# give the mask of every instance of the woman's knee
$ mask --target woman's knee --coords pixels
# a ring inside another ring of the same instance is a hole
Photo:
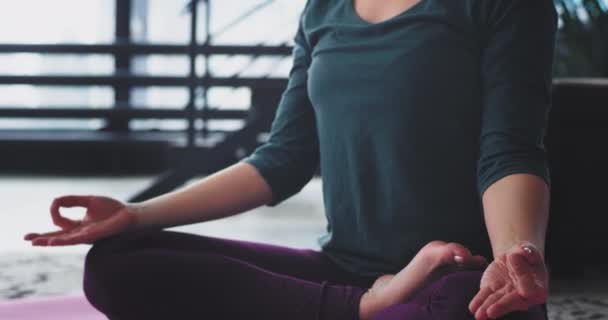
[[[145,231],[126,232],[119,234],[96,241],[88,252],[85,259],[85,274],[101,272],[107,268],[109,262],[119,259],[123,254],[131,254],[134,252],[157,247],[159,242],[162,242],[162,238],[171,232],[160,230],[149,230]]]
[[[481,278],[483,274],[483,271],[460,271],[447,274],[436,282],[437,293],[442,296],[448,296],[454,298],[451,300],[460,300],[468,302],[476,295],[480,287]]]
[[[95,242],[88,255],[93,256],[128,252],[156,245],[173,232],[161,230],[141,230],[137,231],[131,231],[125,232],[112,236],[98,240]]]
[[[124,233],[96,241],[86,255],[84,269],[83,287],[85,295],[91,304],[103,312],[109,312],[108,307],[114,304],[126,284],[124,280],[129,278],[135,273],[140,272],[140,266],[135,264],[125,263],[127,256],[131,256],[135,251],[147,249],[145,238],[158,237],[158,233],[165,231],[149,231],[143,232]]]
[[[473,316],[468,307],[471,301],[479,290],[481,278],[483,273],[482,271],[462,271],[448,274],[439,280],[434,284],[435,293],[430,302],[429,308],[437,319],[472,319]]]
[[[374,316],[373,320],[401,320],[408,319],[431,320],[440,320],[447,319],[454,320],[467,319],[472,319],[473,315],[468,310],[468,304],[478,290],[482,273],[474,271],[451,273],[434,282],[428,287],[424,289],[423,295],[407,303],[394,305],[380,312]]]

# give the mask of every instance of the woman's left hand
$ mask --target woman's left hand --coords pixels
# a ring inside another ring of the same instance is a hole
[[[544,261],[538,249],[529,243],[521,245],[516,245],[505,254],[495,258],[485,271],[481,279],[480,290],[470,303],[469,308],[477,320],[494,319],[517,310],[526,310],[532,306],[545,303],[548,295],[548,275]]]

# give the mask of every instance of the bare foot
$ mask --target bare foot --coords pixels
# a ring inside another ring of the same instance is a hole
[[[410,299],[420,290],[433,281],[450,272],[461,269],[481,269],[488,265],[485,258],[480,256],[473,256],[467,248],[457,243],[447,243],[440,241],[433,241],[424,246],[406,267],[395,275],[389,274],[379,277],[370,289],[362,296],[359,313],[361,320],[368,320],[377,312],[392,305],[406,302]]]

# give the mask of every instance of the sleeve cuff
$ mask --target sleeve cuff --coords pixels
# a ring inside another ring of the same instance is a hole
[[[532,165],[528,165],[510,166],[496,170],[495,172],[479,179],[478,184],[478,191],[481,198],[486,190],[492,185],[499,180],[510,175],[517,174],[529,174],[537,176],[541,178],[550,188],[551,184],[550,171],[547,165],[543,163],[544,164]]]
[[[279,193],[280,188],[278,187],[279,183],[275,177],[273,176],[272,169],[267,163],[258,157],[254,154],[242,159],[241,158],[241,162],[247,163],[253,166],[258,172],[270,187],[272,194],[272,198],[270,202],[265,205],[273,207],[285,200],[289,196]]]

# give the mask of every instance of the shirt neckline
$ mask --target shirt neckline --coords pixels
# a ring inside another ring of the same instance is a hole
[[[409,14],[414,11],[423,4],[427,0],[419,0],[418,2],[394,16],[379,22],[371,22],[363,19],[355,9],[354,0],[345,0],[347,8],[350,14],[355,17],[356,20],[363,24],[371,26],[375,25],[379,25],[387,23],[405,15]]]

